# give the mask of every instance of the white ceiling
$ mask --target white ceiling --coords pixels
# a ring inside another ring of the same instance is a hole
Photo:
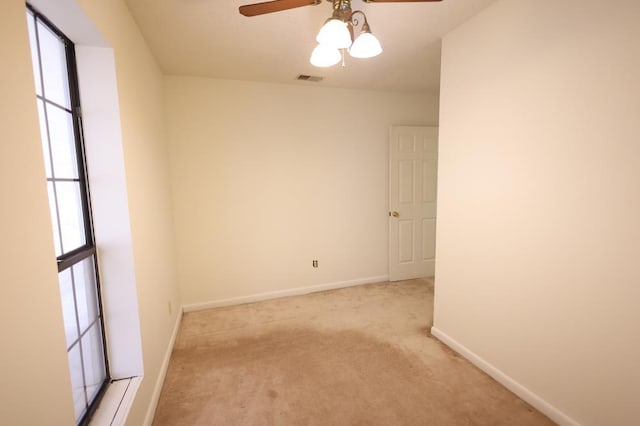
[[[367,4],[359,0],[352,0],[352,9],[365,11],[372,32],[380,41],[384,51],[378,57],[367,59],[346,58],[346,67],[316,68],[309,63],[309,57],[315,45],[315,35],[332,11],[331,3],[324,1],[320,5],[303,7],[254,17],[244,17],[237,12],[240,5],[258,2],[250,0],[125,0],[165,74],[212,77],[216,78],[376,90],[387,90],[437,93],[439,89],[440,43],[442,36],[486,7],[495,0],[444,0],[439,3],[383,3]],[[325,77],[321,83],[295,81],[298,73]]]

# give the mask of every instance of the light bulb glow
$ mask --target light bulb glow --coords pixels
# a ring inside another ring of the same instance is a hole
[[[351,36],[347,24],[339,19],[331,18],[323,25],[316,38],[316,40],[319,44],[328,46],[337,49],[348,48],[352,43]]]
[[[369,32],[362,32],[356,39],[353,43],[349,52],[351,57],[360,58],[370,58],[378,55],[382,52],[382,48],[379,42],[375,36]]]
[[[334,65],[338,63],[343,58],[339,50],[322,44],[318,44],[311,54],[310,61],[311,64],[317,67],[329,67]]]

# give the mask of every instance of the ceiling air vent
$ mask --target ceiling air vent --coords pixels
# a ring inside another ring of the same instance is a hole
[[[324,77],[307,75],[299,74],[296,79],[299,80],[304,81],[319,82],[323,80],[323,78]]]

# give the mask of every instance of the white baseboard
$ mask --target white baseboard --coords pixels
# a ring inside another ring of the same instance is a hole
[[[180,326],[183,314],[182,310],[177,316],[169,343],[166,349],[164,358],[154,388],[145,417],[144,424],[146,426],[151,426],[154,418],[155,413],[165,379],[175,342]]]
[[[257,302],[272,299],[306,294],[323,291],[359,285],[382,282],[388,281],[388,275],[377,276],[337,282],[321,284],[313,286],[288,289],[262,293],[246,296],[215,300],[207,302],[183,305],[183,312],[189,312],[227,306]]]
[[[528,389],[500,370],[464,346],[434,326],[431,329],[431,334],[439,340],[461,355],[490,376],[502,385],[557,423],[562,426],[579,426],[579,423],[574,420],[533,392]]]

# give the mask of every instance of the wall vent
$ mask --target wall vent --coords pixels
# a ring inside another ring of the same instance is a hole
[[[306,81],[319,82],[323,80],[323,77],[317,76],[305,75],[301,74],[296,77],[297,80]]]

